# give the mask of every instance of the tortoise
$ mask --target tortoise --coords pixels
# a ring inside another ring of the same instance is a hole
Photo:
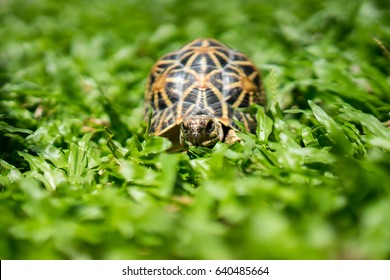
[[[263,90],[260,74],[248,57],[241,52],[232,49],[214,39],[196,39],[178,50],[167,54],[160,58],[153,66],[147,81],[145,98],[146,104],[151,111],[146,113],[145,118],[150,120],[149,133],[169,138],[176,149],[187,149],[192,146],[212,147],[219,141],[231,144],[240,140],[236,133],[239,128],[234,120],[241,122],[247,131],[254,132],[256,128],[256,121],[254,115],[244,110],[254,104],[265,105],[265,94]]]

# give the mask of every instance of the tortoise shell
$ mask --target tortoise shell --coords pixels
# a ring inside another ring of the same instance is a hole
[[[150,133],[167,137],[173,142],[178,143],[179,127],[185,117],[193,115],[208,115],[219,121],[224,127],[237,129],[233,119],[240,121],[248,131],[254,132],[256,125],[255,116],[238,109],[248,107],[255,103],[265,105],[265,95],[263,91],[260,75],[253,63],[243,53],[231,49],[225,45],[213,39],[196,39],[178,50],[167,54],[159,59],[153,67],[149,76],[146,89],[146,105],[151,108]]]

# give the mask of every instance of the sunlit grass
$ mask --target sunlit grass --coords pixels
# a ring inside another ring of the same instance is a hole
[[[225,1],[224,6],[217,1],[150,1],[149,6],[142,1],[63,1],[4,1],[0,3],[0,36],[8,40],[0,40],[0,259],[351,259],[390,259],[390,133],[389,126],[390,98],[389,83],[390,10],[378,1],[329,1],[315,4],[310,1]],[[269,101],[266,108],[255,108],[258,125],[256,134],[238,133],[242,141],[230,146],[219,142],[212,150],[195,148],[187,153],[167,153],[171,144],[167,139],[147,135],[144,119],[144,88],[149,69],[157,58],[198,37],[213,37],[248,54],[261,69]]]

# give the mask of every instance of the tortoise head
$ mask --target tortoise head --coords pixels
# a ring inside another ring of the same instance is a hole
[[[180,141],[181,145],[185,147],[192,146],[198,146],[209,147],[215,145],[218,141],[222,141],[224,138],[224,132],[221,123],[214,118],[208,115],[192,115],[184,118],[181,124],[180,129]]]

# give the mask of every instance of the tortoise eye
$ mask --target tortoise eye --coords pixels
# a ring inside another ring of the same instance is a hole
[[[206,131],[208,132],[212,132],[214,130],[215,126],[214,122],[211,120],[207,123],[206,127]]]
[[[181,123],[181,129],[184,133],[185,132],[188,130],[188,126],[187,126],[183,123]]]

